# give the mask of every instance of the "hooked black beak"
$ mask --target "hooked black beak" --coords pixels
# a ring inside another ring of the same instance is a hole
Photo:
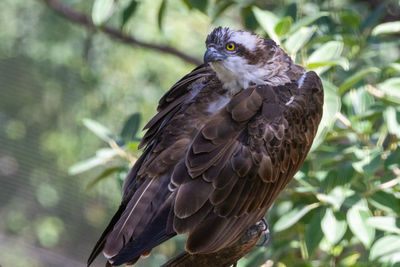
[[[220,61],[226,58],[225,57],[225,56],[220,54],[215,48],[211,47],[207,49],[204,55],[204,64],[206,64],[210,62]]]

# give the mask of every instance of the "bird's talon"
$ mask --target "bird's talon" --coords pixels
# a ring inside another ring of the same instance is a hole
[[[261,218],[263,219],[257,223],[259,224],[257,225],[262,226],[262,231],[264,232],[263,236],[264,234],[264,239],[261,244],[256,245],[260,247],[266,245],[268,243],[269,239],[269,232],[270,234],[268,227],[269,229],[269,226],[267,220],[265,218]]]

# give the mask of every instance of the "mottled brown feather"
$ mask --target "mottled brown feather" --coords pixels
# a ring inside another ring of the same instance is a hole
[[[158,108],[159,113],[146,125],[147,131],[141,143],[146,149],[133,168],[124,184],[123,206],[100,239],[90,259],[91,262],[103,246],[108,255],[118,255],[119,251],[145,232],[147,227],[162,214],[169,214],[167,227],[180,234],[189,233],[186,248],[191,253],[203,253],[214,252],[236,241],[242,232],[262,218],[277,196],[301,166],[310,148],[322,115],[323,94],[321,81],[314,72],[308,72],[300,89],[297,82],[303,73],[302,67],[292,65],[287,74],[292,82],[279,86],[267,85],[251,86],[232,96],[222,86],[211,67],[202,65],[176,83],[160,100]],[[208,108],[228,96],[232,99],[218,110]],[[165,240],[163,236],[157,236],[158,240]]]

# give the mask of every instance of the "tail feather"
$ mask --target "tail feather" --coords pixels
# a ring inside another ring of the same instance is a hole
[[[90,265],[95,259],[98,255],[103,249],[108,235],[113,229],[114,226],[120,218],[122,214],[125,209],[125,205],[121,204],[119,208],[115,214],[97,242],[90,255],[87,262],[87,266],[91,266]]]
[[[154,220],[148,226],[144,232],[143,232],[136,238],[127,244],[124,248],[120,250],[118,254],[109,260],[113,263],[112,264],[117,266],[130,261],[134,260],[153,248],[176,235],[176,234],[172,228],[167,226],[172,225],[171,220],[173,220],[173,214],[172,205],[166,203],[162,210]]]
[[[123,249],[129,240],[137,238],[145,228],[145,227],[151,220],[156,213],[158,213],[158,207],[162,206],[169,192],[167,188],[168,180],[168,176],[163,176],[156,178],[150,179],[144,182],[131,199],[120,219],[116,224],[112,232],[110,233],[104,246],[104,252],[111,257],[117,255],[121,249]]]

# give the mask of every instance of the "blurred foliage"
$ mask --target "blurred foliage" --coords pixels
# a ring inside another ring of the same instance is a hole
[[[248,29],[278,42],[297,63],[319,73],[323,80],[325,91],[324,116],[311,152],[301,170],[280,196],[267,215],[271,230],[271,239],[267,247],[259,247],[239,262],[239,266],[373,266],[392,266],[400,264],[400,152],[398,148],[400,135],[400,4],[398,0],[377,1],[345,0],[258,1],[254,0],[193,0],[171,1],[120,0],[68,1],[62,3],[91,16],[96,26],[109,25],[125,33],[149,42],[166,44],[200,58],[204,50],[204,39],[213,27],[221,25],[239,29]],[[143,125],[154,114],[157,101],[170,86],[193,67],[177,58],[138,47],[131,48],[57,16],[40,1],[2,0],[0,6],[0,57],[0,219],[0,263],[4,266],[77,266],[84,262],[95,241],[119,203],[123,178],[140,152],[137,148]],[[140,266],[158,266],[183,248],[184,237],[178,237],[158,247],[149,258],[139,262]]]

